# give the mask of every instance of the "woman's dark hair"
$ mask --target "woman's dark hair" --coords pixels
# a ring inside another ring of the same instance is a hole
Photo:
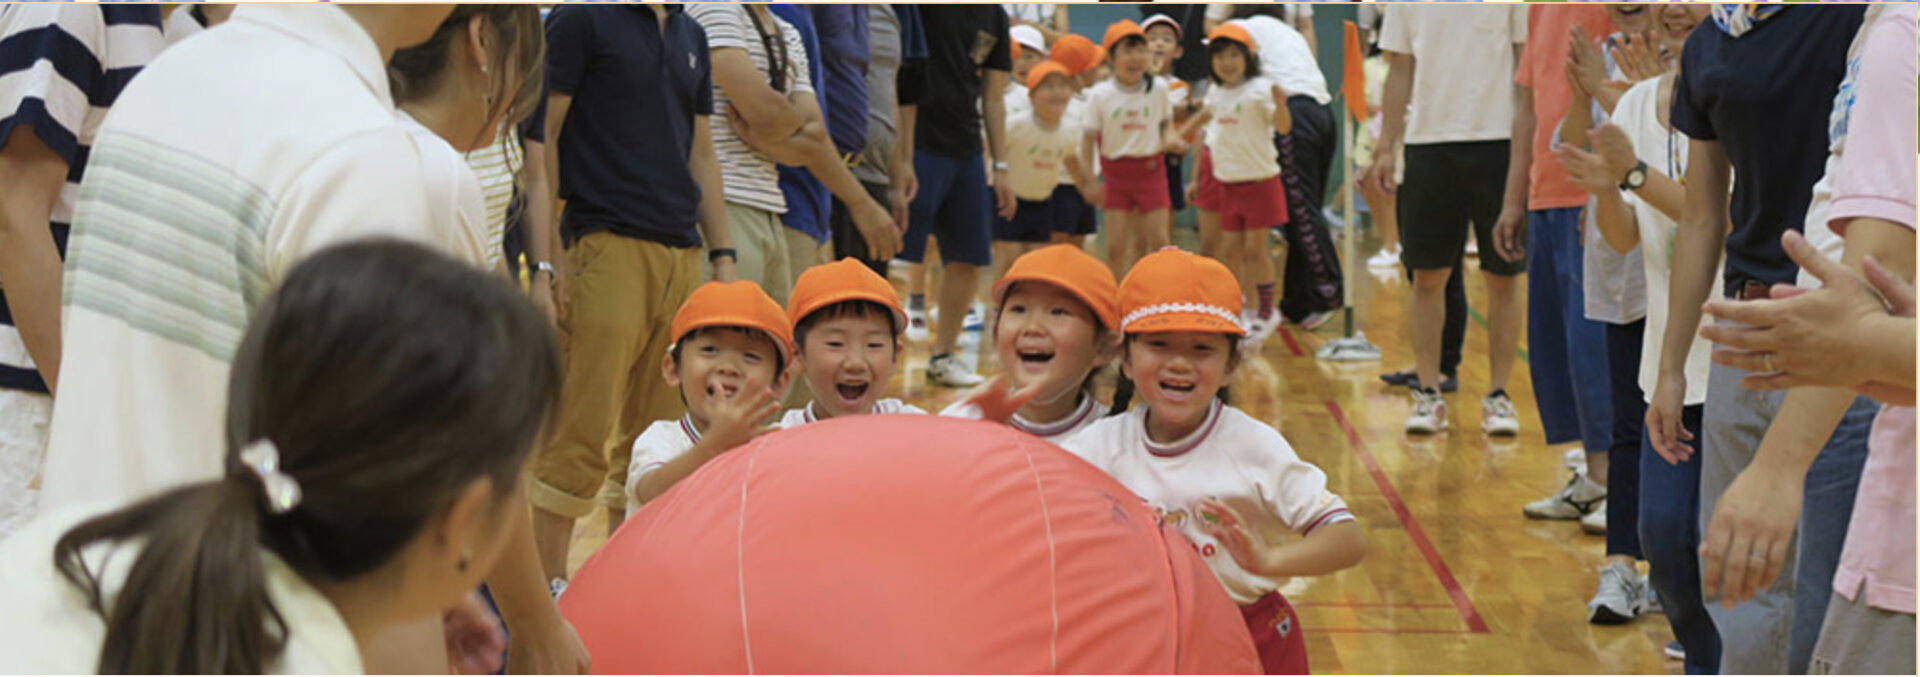
[[[429,40],[419,45],[396,51],[387,66],[393,98],[400,103],[415,101],[437,92],[446,82],[452,41],[464,39],[469,23],[475,19],[484,19],[498,38],[489,71],[501,74],[490,93],[495,105],[506,104],[503,120],[511,126],[531,115],[544,91],[545,34],[537,6],[520,4],[462,4],[457,6]],[[505,91],[510,79],[504,76],[517,71],[521,76],[519,90]]]
[[[180,488],[80,524],[59,538],[53,563],[106,622],[97,670],[101,673],[257,674],[268,668],[286,645],[288,627],[268,597],[262,550],[273,553],[308,581],[343,581],[366,575],[389,561],[476,479],[490,479],[498,509],[515,493],[522,465],[553,409],[560,375],[557,347],[543,316],[506,282],[415,244],[372,239],[324,250],[294,268],[271,298],[257,309],[233,360],[228,397],[224,478]],[[240,448],[263,439],[278,447],[280,471],[297,482],[303,496],[290,511],[269,511],[263,481],[238,458]],[[104,597],[98,572],[81,556],[84,550],[107,542],[139,545],[119,595]]]
[[[1246,45],[1236,40],[1221,39],[1210,41],[1208,45],[1209,66],[1208,71],[1208,77],[1216,84],[1223,84],[1218,76],[1213,70],[1211,60],[1215,54],[1228,49],[1237,49],[1241,54],[1245,65],[1242,81],[1249,81],[1261,75],[1260,60]]]
[[[1127,376],[1125,370],[1117,370],[1118,374],[1112,401],[1112,405],[1107,415],[1112,416],[1123,414],[1129,410],[1136,387],[1132,380]],[[1239,342],[1228,338],[1228,360],[1229,370],[1237,366],[1239,358]],[[1120,360],[1124,362],[1135,338],[1134,334],[1127,334],[1122,343]],[[1224,404],[1231,404],[1230,387],[1224,385],[1217,391],[1217,398]]]

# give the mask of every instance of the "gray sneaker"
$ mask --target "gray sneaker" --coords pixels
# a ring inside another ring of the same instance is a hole
[[[930,383],[950,388],[968,388],[980,385],[986,380],[977,374],[955,355],[944,355],[931,360],[927,372]]]
[[[1609,564],[1601,569],[1596,593],[1588,605],[1590,623],[1612,625],[1627,623],[1641,615],[1646,595],[1642,577],[1631,567],[1616,562]]]
[[[1592,512],[1607,497],[1606,487],[1594,482],[1583,473],[1575,473],[1565,486],[1553,495],[1526,505],[1523,510],[1527,517],[1534,519],[1577,520]]]

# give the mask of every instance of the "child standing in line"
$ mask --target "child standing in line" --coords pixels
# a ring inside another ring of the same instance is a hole
[[[1030,93],[1027,78],[1032,69],[1048,59],[1049,51],[1041,33],[1033,27],[1021,25],[1012,27],[1009,31],[1011,55],[1014,63],[1010,81],[1003,97],[1006,118],[1010,120],[1019,115],[1031,111]]]
[[[1184,154],[1185,147],[1173,133],[1171,107],[1165,86],[1156,86],[1147,73],[1151,53],[1144,31],[1130,19],[1109,25],[1103,44],[1112,56],[1113,77],[1094,86],[1088,94],[1086,141],[1082,164],[1090,164],[1097,150],[1105,179],[1086,196],[1105,210],[1108,265],[1120,276],[1140,255],[1170,244],[1170,201],[1163,154]]]
[[[1083,36],[1069,34],[1059,38],[1050,48],[1049,60],[1064,66],[1073,90],[1062,119],[1076,128],[1073,154],[1080,162],[1090,188],[1100,174],[1098,163],[1087,163],[1082,132],[1087,128],[1085,114],[1088,90],[1098,81],[1098,72],[1106,57],[1106,51]],[[1097,231],[1096,208],[1076,182],[1078,178],[1062,167],[1057,185],[1069,191],[1080,207],[1075,215],[1060,214],[1062,218],[1053,222],[1052,242],[1072,244],[1083,248],[1087,237]]]
[[[1108,408],[1093,395],[1091,378],[1116,356],[1118,334],[1117,282],[1105,264],[1073,245],[1055,244],[1022,255],[992,289],[998,311],[991,335],[1006,381],[993,386],[1033,396],[1006,420],[1014,428],[1057,444],[1098,421]],[[982,407],[972,397],[941,412],[944,417],[983,418]]]
[[[901,354],[899,338],[906,325],[905,313],[890,283],[852,257],[810,268],[798,278],[787,311],[797,352],[797,363],[816,398],[806,406],[786,411],[779,426],[787,429],[830,417],[867,414],[926,414],[923,410],[894,398],[882,398]]]
[[[1286,577],[1326,575],[1358,564],[1366,549],[1365,537],[1341,498],[1327,490],[1324,472],[1299,458],[1277,430],[1225,403],[1227,380],[1240,359],[1236,341],[1246,333],[1238,321],[1241,302],[1239,283],[1218,261],[1168,248],[1142,258],[1120,286],[1122,381],[1115,395],[1115,408],[1127,413],[1104,418],[1061,445],[1109,473],[1144,500],[1191,541],[1242,611],[1268,674],[1305,674],[1308,666],[1298,619],[1278,588]],[[1146,406],[1125,410],[1135,390]]]
[[[709,282],[696,289],[671,320],[672,344],[661,366],[665,386],[679,389],[688,413],[681,418],[654,422],[633,444],[631,466],[625,486],[629,515],[721,453],[742,445],[769,429],[761,425],[779,411],[779,395],[786,391],[793,350],[786,312],[754,282],[742,280],[729,283]]]
[[[1178,21],[1165,14],[1154,14],[1140,23],[1147,37],[1150,53],[1150,71],[1157,87],[1166,87],[1175,128],[1187,120],[1196,110],[1198,101],[1188,83],[1174,74],[1174,64],[1185,53],[1181,43],[1182,29]],[[1186,207],[1184,166],[1185,146],[1180,154],[1169,153],[1163,156],[1167,169],[1170,210],[1170,218]],[[1183,136],[1183,143],[1191,145],[1193,138]]]
[[[1000,279],[1014,260],[1051,242],[1058,224],[1075,223],[1089,210],[1074,184],[1087,185],[1091,178],[1079,161],[1080,129],[1064,116],[1073,91],[1072,79],[1064,66],[1049,60],[1032,69],[1027,76],[1032,95],[1031,110],[1008,118],[1007,142],[1009,169],[1006,178],[1016,195],[1015,205],[996,214],[993,245],[994,279]],[[1063,171],[1075,179],[1072,185],[1057,182]]]
[[[1202,165],[1208,173],[1206,209],[1215,213],[1211,220],[1219,229],[1210,255],[1224,263],[1249,287],[1246,296],[1256,301],[1256,308],[1243,318],[1251,345],[1263,340],[1280,325],[1276,294],[1276,275],[1269,243],[1269,230],[1288,221],[1286,197],[1273,135],[1289,133],[1293,121],[1286,105],[1288,94],[1277,82],[1261,76],[1253,40],[1245,27],[1230,23],[1214,28],[1207,42],[1212,65],[1212,83],[1202,111],[1188,122],[1182,133],[1204,124],[1207,159]]]

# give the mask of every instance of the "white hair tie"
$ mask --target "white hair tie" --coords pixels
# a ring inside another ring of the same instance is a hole
[[[280,456],[276,445],[270,440],[262,438],[249,443],[240,452],[239,458],[258,478],[263,488],[268,510],[275,515],[287,513],[299,504],[302,498],[302,489],[292,477],[280,471]]]

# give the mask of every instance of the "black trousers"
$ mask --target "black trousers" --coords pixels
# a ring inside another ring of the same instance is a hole
[[[1282,229],[1288,248],[1283,277],[1284,293],[1279,305],[1282,316],[1297,322],[1313,314],[1343,307],[1343,277],[1337,246],[1322,216],[1328,178],[1337,140],[1332,109],[1303,94],[1288,98],[1287,107],[1294,120],[1289,134],[1276,136],[1288,206],[1289,220]]]
[[[831,201],[830,222],[830,234],[834,261],[850,257],[860,260],[884,279],[888,272],[888,261],[874,261],[869,259],[864,238],[855,225],[847,205],[836,197]],[[888,193],[889,186],[863,182],[862,185],[883,209],[891,209]]]

